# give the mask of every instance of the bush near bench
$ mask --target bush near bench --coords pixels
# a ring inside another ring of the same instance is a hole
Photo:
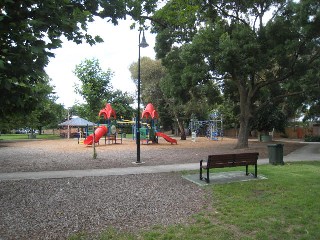
[[[320,142],[320,136],[316,136],[306,135],[305,138],[305,142]]]

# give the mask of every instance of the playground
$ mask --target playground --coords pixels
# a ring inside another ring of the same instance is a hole
[[[136,160],[136,145],[135,140],[128,138],[124,138],[121,144],[104,144],[104,140],[100,140],[100,145],[96,144],[97,159],[93,159],[93,147],[82,144],[78,144],[76,139],[42,140],[21,141],[9,142],[0,142],[0,148],[1,152],[0,157],[0,172],[33,171],[43,171],[62,170],[85,169],[113,168],[122,167],[130,167],[135,166],[131,163]],[[233,138],[225,138],[221,141],[213,141],[203,137],[197,137],[195,142],[191,141],[191,137],[184,141],[179,140],[179,138],[170,136],[178,141],[178,144],[170,144],[164,138],[159,138],[158,144],[141,144],[141,159],[144,165],[159,165],[189,163],[196,163],[201,159],[205,159],[208,154],[237,152],[246,151],[256,151],[260,153],[259,158],[267,158],[268,154],[267,143],[258,142],[255,138],[249,141],[249,149],[245,150],[238,150],[234,149],[237,140]],[[283,149],[285,155],[304,145],[296,142],[286,142]]]
[[[187,223],[192,215],[202,210],[202,206],[208,204],[209,198],[205,197],[206,191],[181,177],[181,173],[171,173],[130,174],[123,176],[90,177],[72,178],[8,181],[0,181],[2,192],[1,208],[6,210],[1,213],[0,233],[3,237],[12,236],[7,239],[63,239],[79,231],[98,232],[109,227],[127,231],[133,231],[148,229],[152,226],[160,224],[164,226],[172,224]],[[161,138],[157,144],[145,144],[141,146],[141,160],[146,163],[142,165],[133,164],[136,158],[136,144],[134,140],[124,138],[122,144],[101,144],[96,146],[97,154],[97,159],[92,159],[93,147],[78,144],[77,139],[39,140],[0,142],[0,168],[2,173],[84,169],[89,171],[93,169],[119,168],[161,165],[183,163],[198,163],[200,159],[206,158],[209,153],[230,152],[238,152],[243,150],[235,150],[236,139],[230,138],[225,138],[221,141],[212,141],[205,137],[199,137],[194,141],[190,138],[184,141],[178,139],[178,144],[171,144]],[[250,140],[249,150],[259,152],[261,158],[267,158],[267,144],[255,140]],[[297,142],[285,142],[284,155],[305,145]]]
[[[11,239],[66,239],[66,237],[79,232],[97,233],[109,227],[130,232],[146,229],[156,225],[166,226],[179,223],[188,223],[192,215],[200,212],[210,199],[206,197],[206,190],[181,177],[182,172],[156,172],[136,174],[130,173],[121,176],[119,169],[137,169],[141,166],[153,166],[198,163],[200,159],[206,159],[208,154],[223,153],[236,153],[246,151],[259,152],[259,159],[268,158],[267,144],[254,139],[249,140],[249,149],[239,150],[234,149],[237,140],[233,138],[227,138],[189,137],[183,141],[167,132],[159,132],[153,131],[155,125],[152,117],[143,135],[141,147],[141,157],[142,165],[135,164],[137,153],[136,139],[121,137],[121,142],[107,144],[106,140],[111,141],[118,137],[113,129],[111,121],[96,128],[96,136],[89,134],[81,144],[78,138],[47,140],[0,141],[0,174],[5,174],[17,172],[27,172],[31,178],[18,180],[6,180],[0,181],[0,186],[2,193],[0,200],[0,207],[5,210],[0,213],[0,218],[4,220],[0,224],[0,238]],[[33,179],[34,172],[40,172],[48,177],[49,171],[82,170],[89,173],[93,170],[108,169],[116,173],[106,176],[100,176],[74,177]],[[283,150],[285,155],[305,145],[295,141],[285,141]],[[98,158],[93,158],[94,148]]]
[[[137,128],[137,123],[136,119],[128,120],[117,120],[116,111],[112,107],[110,103],[107,103],[105,107],[98,112],[99,120],[98,124],[89,122],[87,126],[82,126],[81,130],[85,129],[84,131],[80,131],[79,124],[77,127],[79,132],[75,134],[78,139],[78,143],[83,143],[84,145],[91,146],[100,143],[100,139],[103,140],[104,138],[104,143],[107,144],[122,143],[123,138],[127,134],[123,131],[124,125],[131,126],[132,131],[133,139],[137,139],[138,133],[139,135],[140,143],[146,143],[144,144],[154,143],[158,143],[159,136],[161,137],[171,144],[177,144],[177,140],[170,137],[166,134],[162,132],[160,132],[157,125],[159,116],[153,105],[150,103],[148,104],[142,113],[141,119],[139,122],[139,128]],[[68,126],[68,132],[70,129],[70,124],[72,128],[72,120],[70,120],[58,125]],[[68,135],[71,136],[70,131]]]
[[[136,162],[137,152],[137,124],[135,120],[130,121],[121,119],[117,120],[116,112],[112,107],[108,102],[106,106],[97,113],[100,119],[98,123],[94,123],[78,118],[76,122],[86,121],[86,130],[83,130],[84,125],[77,123],[78,134],[71,138],[56,140],[0,142],[1,155],[0,156],[0,172],[17,172],[22,171],[26,172],[68,170],[98,169],[127,167],[131,167],[132,163]],[[197,163],[200,159],[205,159],[211,154],[248,152],[246,151],[259,152],[259,159],[267,158],[268,154],[267,149],[267,144],[252,138],[249,142],[249,149],[238,150],[234,149],[237,140],[232,138],[227,138],[223,137],[223,133],[222,120],[217,113],[211,115],[211,120],[205,121],[191,120],[190,127],[192,134],[187,140],[182,141],[177,137],[171,135],[171,132],[163,132],[159,131],[158,122],[159,115],[153,105],[149,103],[142,112],[141,121],[139,124],[139,131],[141,147],[140,156],[142,162],[147,166],[192,163]],[[292,142],[287,142],[284,149],[284,156],[304,144]],[[132,129],[132,136],[127,138],[122,129],[124,124],[129,124]],[[197,136],[202,130],[209,131],[205,138]],[[67,126],[69,131],[71,119],[59,125]],[[80,126],[82,126],[82,131],[80,131]],[[70,132],[66,135],[71,136]]]

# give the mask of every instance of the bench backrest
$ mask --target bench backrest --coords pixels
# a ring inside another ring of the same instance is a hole
[[[244,162],[251,164],[256,164],[257,162],[259,153],[255,152],[251,153],[241,153],[235,154],[235,161],[239,163]]]
[[[259,153],[255,152],[251,153],[244,153],[226,154],[208,155],[207,167],[212,168],[219,168],[231,166],[244,166],[250,164],[257,164],[258,157]]]
[[[210,155],[208,156],[207,167],[211,168],[218,167],[225,167],[230,165],[233,164],[234,160],[234,154],[219,154],[217,155]]]

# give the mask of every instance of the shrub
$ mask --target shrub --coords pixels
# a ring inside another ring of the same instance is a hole
[[[305,142],[320,142],[320,136],[318,136],[306,135],[305,138]]]

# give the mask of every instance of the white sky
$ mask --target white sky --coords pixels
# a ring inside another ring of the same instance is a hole
[[[51,85],[54,85],[56,94],[60,98],[56,101],[66,107],[71,107],[77,101],[81,102],[81,97],[74,92],[74,84],[79,82],[73,72],[76,65],[87,59],[97,58],[103,71],[105,71],[109,68],[114,72],[114,76],[111,82],[114,88],[133,93],[137,90],[131,78],[129,67],[132,63],[138,61],[138,55],[139,33],[138,29],[129,30],[132,21],[128,20],[119,22],[119,25],[115,26],[105,20],[99,19],[88,25],[88,33],[94,36],[99,35],[105,42],[92,46],[85,44],[78,45],[72,42],[65,40],[61,48],[54,51],[56,58],[51,58],[50,62],[46,68],[46,72],[52,80]],[[147,56],[155,60],[154,44],[155,46],[155,36],[149,32],[145,31],[146,42],[150,45],[146,48],[141,48],[141,57]]]

